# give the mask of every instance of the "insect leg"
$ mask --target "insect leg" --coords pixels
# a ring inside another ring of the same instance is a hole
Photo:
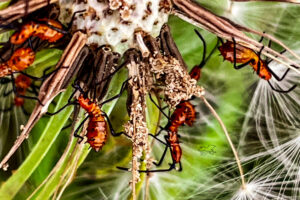
[[[151,93],[149,93],[150,100],[152,101],[152,102],[160,111],[170,122],[171,120],[169,117],[163,110],[153,99]]]
[[[71,18],[71,20],[69,24],[68,25],[67,30],[70,30],[73,24],[74,19],[76,15],[76,14],[87,11],[84,9],[85,10],[81,10],[74,12]]]
[[[201,40],[203,44],[203,51],[202,60],[200,64],[199,63],[199,68],[201,68],[205,65],[206,49],[207,49],[205,40],[204,39],[200,33],[201,32],[197,32],[199,31],[195,29],[194,30],[198,36]]]
[[[74,137],[80,138],[78,139],[78,143],[80,143],[84,138],[78,134],[78,132],[84,124],[85,122],[89,117],[88,115],[80,124],[76,129],[74,132]]]
[[[14,106],[14,104],[10,104],[12,105],[8,108],[2,109],[0,109],[0,112],[8,112],[12,110]]]
[[[257,69],[256,74],[259,75],[260,73],[261,65],[260,60],[259,60],[257,64]],[[263,45],[258,54],[259,59],[260,59],[262,58],[260,57],[262,52],[264,48],[264,47]]]
[[[116,133],[113,128],[110,120],[106,113],[102,111],[102,114],[106,119],[108,123],[110,130],[110,131],[112,135],[112,136],[116,137],[114,136],[119,136],[123,134],[130,138],[132,137],[128,135],[123,131]]]
[[[29,114],[25,109],[24,106],[21,106],[21,108],[24,114],[28,116],[30,116],[30,112]]]
[[[118,94],[115,96],[108,99],[104,101],[100,104],[101,106],[111,101],[120,97],[124,91],[127,86],[128,81],[132,78],[129,78],[125,81],[124,81],[121,87],[119,94]]]
[[[274,87],[270,82],[269,80],[268,83],[270,85],[271,89],[277,92],[282,93],[288,93],[297,87],[297,85],[296,84],[291,87],[290,89],[286,90],[279,90],[275,88]]]
[[[105,81],[111,77],[121,69],[125,66],[127,66],[125,65],[129,62],[126,61],[125,62],[121,64],[118,68],[106,77],[101,80],[100,82],[96,83],[96,85],[100,85],[103,81]]]
[[[59,67],[55,69],[47,74],[47,73],[51,68],[52,67],[48,67],[43,71],[43,75],[40,77],[36,77],[28,74],[22,71],[18,71],[14,73],[19,73],[28,77],[32,79],[33,80],[40,81],[38,80],[42,81],[49,77],[50,76],[54,73],[58,71],[58,70],[63,67]]]
[[[162,141],[155,136],[151,134],[151,136],[160,142],[165,145],[165,148],[161,157],[158,163],[154,162],[152,163],[156,166],[160,166],[164,160],[166,154],[168,149],[169,149],[169,144]]]
[[[163,172],[167,172],[172,170],[176,168],[174,164],[171,164],[170,167],[171,168],[165,169],[149,170],[137,170],[141,173],[150,173]],[[129,168],[121,167],[117,166],[116,168],[120,169],[121,170],[129,171]]]
[[[11,94],[12,92],[13,94],[13,89],[9,91],[5,91],[3,95],[5,97]]]
[[[78,104],[77,100],[73,101],[71,101],[73,97],[77,91],[77,89],[75,89],[75,90],[70,96],[68,100],[68,103],[61,108],[57,111],[53,113],[47,112],[45,113],[48,115],[52,116],[57,114],[63,110],[67,107],[71,105],[76,105]]]

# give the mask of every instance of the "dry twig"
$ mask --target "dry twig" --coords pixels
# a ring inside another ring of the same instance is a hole
[[[130,62],[127,66],[131,79],[129,82],[129,89],[131,90],[131,94],[130,117],[130,121],[124,125],[126,133],[132,137],[133,144],[132,151],[132,198],[136,200],[136,195],[135,186],[139,179],[139,172],[138,172],[140,165],[139,159],[142,157],[143,153],[145,154],[145,160],[146,164],[150,158],[150,147],[148,141],[148,130],[146,120],[146,97],[152,84],[150,76],[149,65],[141,60],[142,58],[140,57],[138,52],[133,52],[131,55],[129,52],[128,58]]]

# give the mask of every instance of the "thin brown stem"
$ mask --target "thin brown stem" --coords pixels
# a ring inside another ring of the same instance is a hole
[[[217,120],[222,128],[224,132],[228,142],[233,152],[240,174],[240,176],[242,183],[242,189],[246,189],[246,184],[245,182],[243,170],[240,159],[237,152],[236,148],[235,148],[233,143],[230,137],[225,125],[222,120],[214,109],[209,103],[204,96],[200,96],[200,97],[206,105]]]

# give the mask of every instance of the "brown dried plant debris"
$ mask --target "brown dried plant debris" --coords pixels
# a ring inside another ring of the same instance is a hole
[[[164,86],[163,89],[165,97],[165,100],[170,107],[173,108],[183,100],[187,100],[194,96],[200,97],[204,95],[204,89],[200,86],[197,85],[197,81],[191,78],[186,69],[180,64],[178,60],[172,57],[167,57],[165,56],[161,58],[150,58],[151,70],[155,75],[157,80],[162,81]]]
[[[135,184],[140,180],[140,176],[138,171],[140,166],[140,160],[144,153],[145,157],[144,159],[147,164],[149,162],[151,149],[150,148],[148,140],[148,130],[146,120],[146,99],[149,90],[152,84],[149,67],[148,63],[143,61],[140,53],[133,49],[128,55],[129,62],[127,66],[129,73],[129,77],[130,77],[128,89],[131,90],[129,98],[131,98],[131,103],[129,112],[130,120],[124,125],[126,133],[131,136],[133,144],[132,151],[132,184],[133,194],[135,194]]]

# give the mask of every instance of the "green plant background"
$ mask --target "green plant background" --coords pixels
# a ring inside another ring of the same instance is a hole
[[[150,178],[149,199],[198,199],[196,194],[199,185],[204,185],[212,175],[208,170],[227,161],[233,160],[233,156],[220,126],[199,99],[194,99],[193,103],[199,113],[199,117],[193,127],[184,127],[180,130],[183,153],[182,162],[184,171],[180,172],[175,171],[155,174]],[[108,142],[102,150],[97,153],[89,150],[88,145],[72,154],[70,153],[76,144],[76,139],[72,140],[72,147],[60,167],[34,197],[34,199],[50,199],[59,184],[59,179],[64,172],[70,172],[72,167],[79,167],[72,182],[63,194],[62,199],[129,199],[131,195],[129,183],[132,174],[117,170],[115,166],[128,166],[131,159],[131,143],[126,137],[109,137]],[[0,199],[26,199],[32,192],[48,175],[63,153],[69,140],[70,129],[60,131],[63,127],[71,121],[72,107],[53,117],[43,117],[33,129],[28,139],[10,162],[10,167],[8,171],[0,173],[1,186],[0,191]],[[242,123],[257,82],[258,78],[249,67],[239,71],[234,70],[232,64],[225,62],[216,50],[213,55],[202,70],[202,76],[199,82],[206,90],[206,97],[214,107],[225,123],[233,140],[237,142]],[[264,31],[277,37],[292,48],[296,49],[300,31],[300,10],[299,6],[280,3],[236,3],[236,11],[229,13],[230,2],[225,0],[215,1],[206,0],[199,2],[205,7],[238,23],[260,31]],[[186,62],[190,69],[201,61],[203,46],[200,40],[194,32],[195,27],[175,17],[170,17],[169,22],[175,41]],[[12,112],[0,114],[1,123],[0,136],[0,154],[2,158],[8,150],[19,132],[20,125],[26,123],[26,117],[19,108],[14,108]],[[53,49],[45,49],[38,53],[32,68],[27,71],[36,75],[40,74],[46,67],[55,66],[63,50]],[[123,130],[122,126],[128,119],[126,111],[126,93],[121,98],[103,108],[109,114],[114,126],[118,130]],[[109,91],[107,96],[112,96],[118,92],[122,83],[127,78],[127,70],[122,70],[112,80]],[[160,112],[148,101],[148,126],[151,132],[155,132]],[[210,52],[216,45],[217,37],[209,32],[197,28],[205,38],[207,45],[207,51]],[[56,105],[51,105],[50,110],[56,110],[65,104],[71,92],[71,87],[55,99]],[[139,199],[143,199],[145,194],[145,174],[137,189]],[[164,147],[154,142],[153,151],[153,156],[158,159]],[[12,103],[12,98],[2,99],[1,108]],[[1,34],[1,40],[5,41],[10,34]],[[35,104],[26,100],[28,109]],[[79,162],[74,164],[75,156],[79,157]],[[168,167],[168,159],[163,166]],[[226,197],[213,197],[218,200]],[[212,147],[215,152],[209,152]],[[206,199],[213,199],[209,195]],[[0,92],[4,92],[1,86]],[[162,124],[166,122],[163,118]]]

